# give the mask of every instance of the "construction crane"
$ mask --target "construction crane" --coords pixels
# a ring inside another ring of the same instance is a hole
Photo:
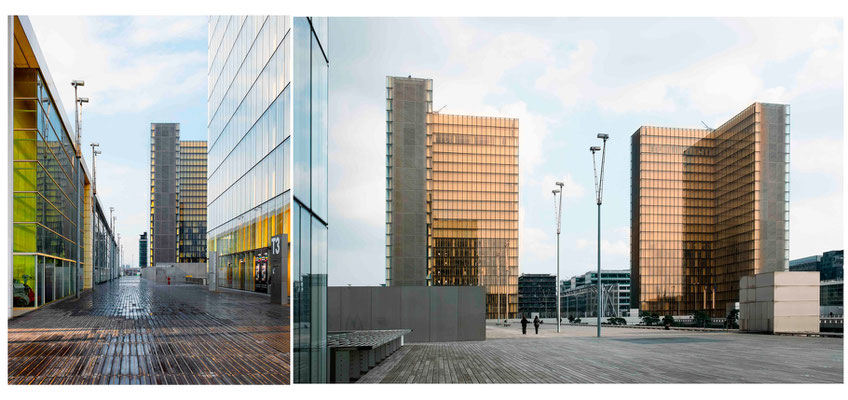
[[[702,125],[708,130],[711,131],[715,130],[709,126],[703,121],[701,121]]]
[[[445,105],[441,107],[441,108],[434,112],[434,114],[437,114],[441,112],[439,111],[441,111],[447,106]]]

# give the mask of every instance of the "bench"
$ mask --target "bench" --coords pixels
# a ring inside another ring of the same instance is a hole
[[[367,330],[332,332],[327,332],[327,341],[330,352],[330,383],[349,383],[355,381],[390,355],[403,346],[403,336],[412,333],[412,329],[396,329],[394,330]]]
[[[207,285],[206,284],[206,278],[202,277],[196,277],[186,276],[185,278],[185,282],[191,284]]]

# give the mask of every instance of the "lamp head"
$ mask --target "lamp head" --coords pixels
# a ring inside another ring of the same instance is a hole
[[[102,154],[102,151],[96,150],[94,152],[95,155]]]
[[[72,80],[71,85],[75,87],[84,86],[85,84],[84,80]]]
[[[99,143],[95,142],[92,142],[90,145],[93,147],[99,147]]]
[[[555,189],[551,191],[553,192],[552,193],[555,195],[561,192],[561,190],[559,189]]]
[[[590,149],[590,151],[594,153],[594,152],[599,151],[602,149],[598,146],[591,146]]]
[[[89,102],[89,98],[85,97],[80,97],[79,96],[78,101],[81,105],[83,103],[87,103]]]
[[[561,188],[564,186],[564,183],[560,181],[557,181],[555,184]]]
[[[598,135],[597,133],[597,138],[601,139],[606,140],[610,137],[609,136],[608,134],[600,133]]]

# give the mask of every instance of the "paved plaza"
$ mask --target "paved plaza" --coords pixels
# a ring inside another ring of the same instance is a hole
[[[507,327],[487,325],[487,341],[407,344],[360,379],[357,383],[843,383],[843,340],[839,338],[780,336],[731,332],[697,332],[603,327],[602,338],[595,338],[596,326],[563,326],[562,333],[556,333],[555,326],[543,325],[538,336],[534,334],[532,325],[528,325],[528,334],[523,337],[519,323]]]
[[[235,292],[209,292],[205,286],[156,284],[138,277],[123,277],[115,281],[97,285],[95,290],[8,321],[8,358],[8,384],[288,384],[290,364],[289,343],[290,332],[288,307],[270,304],[267,296]]]

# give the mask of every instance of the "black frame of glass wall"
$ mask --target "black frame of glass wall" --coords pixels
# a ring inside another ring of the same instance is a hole
[[[295,383],[327,383],[329,372],[327,341],[327,237],[328,233],[327,194],[327,139],[328,75],[329,66],[328,49],[328,19],[324,17],[295,17],[293,23],[293,78],[294,142],[293,161],[294,187],[292,229],[294,247],[292,253],[293,307],[293,341],[294,355],[293,374]]]

